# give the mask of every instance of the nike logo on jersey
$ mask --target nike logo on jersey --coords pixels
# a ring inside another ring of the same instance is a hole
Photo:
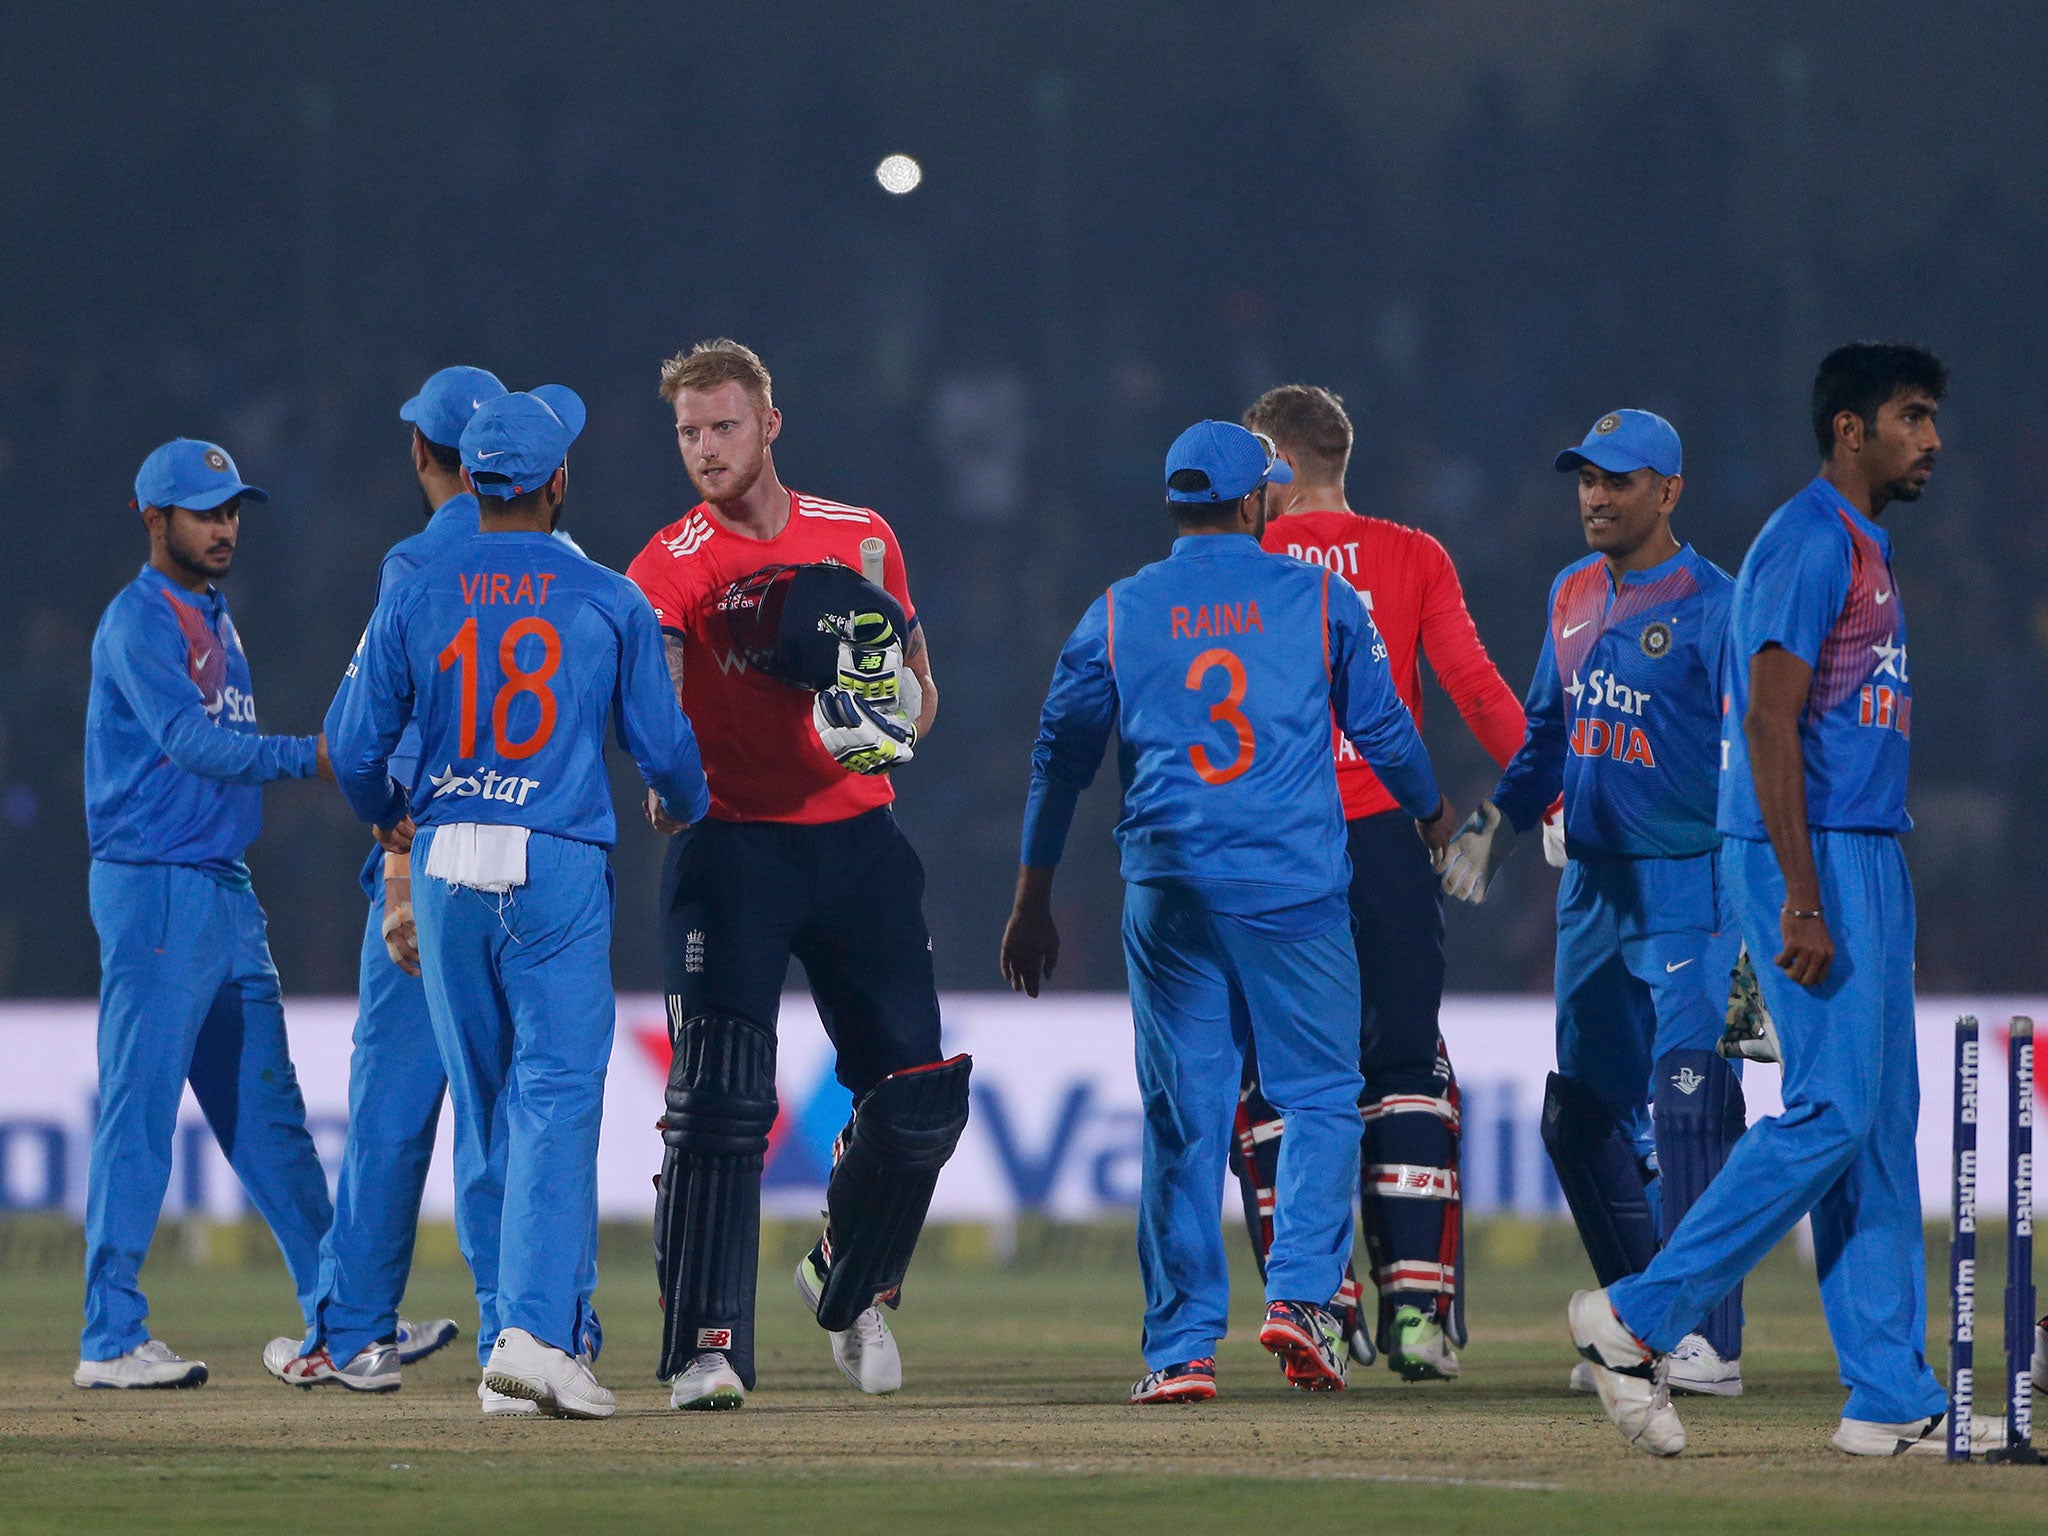
[[[1693,963],[1691,958],[1673,963],[1666,963],[1665,968],[1667,974],[1673,973]]]
[[[1562,637],[1568,638],[1589,625],[1593,621],[1580,621],[1579,623],[1565,627],[1562,631]]]
[[[195,674],[201,671],[205,663],[212,653],[211,648],[197,653],[192,657],[191,668]]]
[[[1874,593],[1874,602],[1880,605],[1887,603],[1890,599],[1893,592],[1889,589],[1884,590]]]

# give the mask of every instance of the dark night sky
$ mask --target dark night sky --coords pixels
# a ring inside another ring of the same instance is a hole
[[[2043,287],[2048,13],[2033,4],[1340,4],[545,6],[522,4],[33,8],[10,19],[0,87],[0,490],[36,531],[1,626],[12,658],[0,695],[0,991],[81,995],[96,985],[78,779],[87,646],[97,613],[145,553],[125,501],[140,457],[175,432],[220,438],[277,501],[250,521],[230,588],[270,729],[312,730],[365,616],[380,552],[418,523],[396,406],[429,370],[455,360],[574,385],[592,404],[569,520],[594,555],[618,566],[689,500],[653,384],[660,357],[703,334],[735,333],[767,356],[790,421],[778,459],[793,485],[883,509],[903,534],[946,699],[945,719],[903,785],[903,814],[929,865],[942,981],[991,985],[1036,707],[1056,644],[1094,590],[1164,547],[1156,464],[1177,427],[1295,377],[1341,388],[1360,428],[1352,504],[1430,528],[1458,558],[1484,635],[1513,687],[1527,684],[1549,575],[1577,551],[1569,493],[1547,470],[1549,453],[1621,402],[1661,409],[1685,432],[1689,474],[1680,530],[1731,570],[1760,520],[1812,470],[1802,398],[1819,353],[1854,334],[1911,334],[1954,366],[1943,473],[1895,529],[1913,616],[1923,982],[2032,986],[2048,911],[2038,890],[2048,569]],[[275,790],[254,865],[289,990],[348,990],[360,928],[360,834],[332,794],[300,784]],[[1548,982],[1547,872],[1513,865],[1511,898],[1453,918],[1453,986],[1512,989]],[[1097,790],[1063,881],[1073,985],[1119,986],[1111,794]],[[654,985],[651,838],[621,838],[620,984]],[[1486,791],[1486,765],[1437,697],[1428,735],[1462,803]],[[922,160],[925,186],[892,200],[870,173],[890,150]]]

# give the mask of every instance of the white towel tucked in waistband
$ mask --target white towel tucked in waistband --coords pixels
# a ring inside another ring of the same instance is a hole
[[[520,826],[455,822],[434,828],[425,873],[455,886],[465,886],[501,895],[526,884],[529,829]]]

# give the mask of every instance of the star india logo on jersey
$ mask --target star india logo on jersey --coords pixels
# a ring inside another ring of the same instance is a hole
[[[459,775],[450,764],[439,773],[428,775],[432,791],[429,799],[437,799],[445,795],[462,798],[471,796],[523,806],[532,790],[539,787],[540,781],[485,769],[481,775]]]

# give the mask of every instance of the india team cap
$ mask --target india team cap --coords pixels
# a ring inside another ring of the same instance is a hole
[[[1264,483],[1291,483],[1294,477],[1291,468],[1278,458],[1269,440],[1237,424],[1213,419],[1200,422],[1184,431],[1169,448],[1165,465],[1168,501],[1187,503],[1228,502],[1247,495]]]
[[[196,511],[211,510],[237,497],[267,502],[267,492],[243,482],[231,457],[215,443],[180,437],[157,448],[143,462],[134,481],[134,507],[182,507]]]
[[[451,366],[437,371],[424,382],[416,394],[401,407],[398,417],[415,425],[423,437],[444,447],[457,447],[470,418],[484,403],[508,393],[500,380],[487,370],[466,366]]]
[[[1561,451],[1553,461],[1556,471],[1572,472],[1585,462],[1612,473],[1625,474],[1646,466],[1667,477],[1682,474],[1682,451],[1680,437],[1668,421],[1652,412],[1626,408],[1602,415],[1579,446]]]
[[[565,385],[542,385],[529,392],[505,393],[482,404],[462,432],[459,445],[462,462],[478,494],[509,499],[540,488],[564,464],[569,448],[585,425],[586,411],[582,400]]]

